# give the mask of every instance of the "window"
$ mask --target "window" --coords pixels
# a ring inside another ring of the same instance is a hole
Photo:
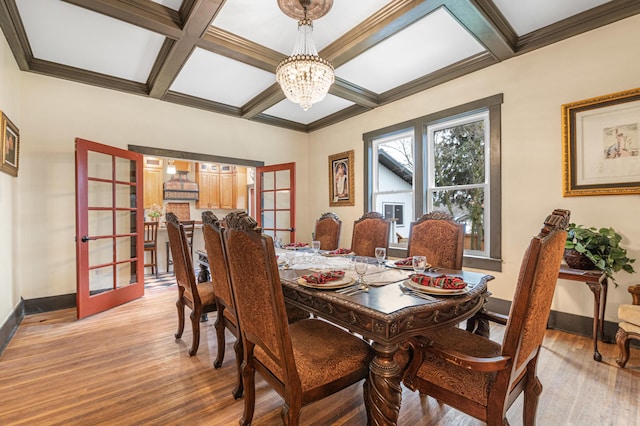
[[[409,224],[424,213],[436,210],[445,211],[466,225],[464,266],[501,271],[500,130],[500,107],[503,99],[500,94],[365,134],[364,139],[368,161],[366,167],[366,185],[369,201],[368,209],[381,212],[385,217],[394,219],[395,226],[390,243],[390,255],[404,256],[409,232]]]
[[[413,131],[388,136],[373,141],[373,160],[375,181],[371,197],[374,210],[382,213],[384,217],[391,220],[390,246],[406,247],[406,238],[408,238],[408,226],[404,226],[411,222],[413,214],[413,200],[414,196],[413,179],[414,164],[413,155]],[[401,228],[405,228],[401,233]]]

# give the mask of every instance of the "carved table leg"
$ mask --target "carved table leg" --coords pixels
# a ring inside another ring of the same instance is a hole
[[[400,382],[401,382],[401,371],[400,367],[394,359],[394,355],[398,349],[398,345],[382,345],[373,341],[372,347],[375,353],[375,357],[371,362],[369,376],[364,385],[364,397],[368,420],[368,424],[377,426],[384,425],[396,425],[399,413],[402,393]]]
[[[594,297],[594,306],[593,329],[593,336],[594,354],[593,359],[599,362],[602,360],[602,357],[598,350],[598,334],[600,330],[600,311],[601,291],[602,285],[598,282],[587,282],[587,284],[593,293]]]

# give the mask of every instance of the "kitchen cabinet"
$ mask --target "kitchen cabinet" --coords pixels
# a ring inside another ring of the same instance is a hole
[[[196,163],[196,180],[200,192],[199,199],[196,203],[196,208],[201,209],[216,209],[221,208],[220,195],[220,167],[218,164],[204,163]]]
[[[197,209],[246,209],[247,205],[247,192],[246,188],[247,180],[247,171],[245,167],[211,163],[197,163],[196,170],[196,181],[199,186],[200,198],[196,205]]]
[[[152,157],[144,157],[143,178],[144,185],[143,192],[144,208],[148,209],[154,204],[161,206],[163,205],[163,196],[162,192],[163,184],[163,159]]]

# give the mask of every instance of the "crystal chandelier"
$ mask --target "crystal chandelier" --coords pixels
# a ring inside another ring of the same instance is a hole
[[[322,16],[331,8],[332,0],[300,0],[298,5],[294,5],[292,0],[278,0],[281,9],[289,16],[297,18],[302,9],[303,14],[302,18],[298,23],[298,36],[292,55],[281,62],[276,69],[276,78],[287,98],[291,101],[299,104],[306,111],[314,104],[324,99],[331,85],[335,80],[333,65],[319,56],[312,38],[313,24],[308,15],[311,6],[315,18]]]

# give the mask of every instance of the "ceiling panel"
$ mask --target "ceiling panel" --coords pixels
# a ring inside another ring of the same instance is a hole
[[[374,92],[381,93],[481,52],[485,49],[442,7],[391,37],[380,43],[335,70],[337,76]]]
[[[275,83],[275,75],[265,71],[202,49],[196,49],[189,58],[173,83],[170,90],[234,106],[240,107],[259,93]]]
[[[298,105],[286,99],[276,104],[270,108],[264,111],[264,114],[304,124],[308,124],[353,105],[354,103],[328,93],[324,100],[314,104],[309,110],[305,111]]]
[[[508,20],[516,33],[520,36],[526,34],[602,4],[608,3],[608,0],[538,0],[534,1],[528,0],[494,0],[494,2],[501,12]]]
[[[180,7],[182,3],[182,0],[151,0],[154,2],[165,6],[174,10],[179,11]]]
[[[333,61],[336,68],[337,81],[325,99],[306,111],[287,100],[275,81],[275,69],[278,63],[292,52],[297,36],[297,22],[280,11],[276,0],[0,0],[0,26],[20,70],[37,73],[140,95],[296,130],[312,131],[494,64],[640,13],[640,0],[626,0],[336,0],[327,15],[315,21],[313,38],[317,49]]]
[[[296,40],[297,32],[297,22],[283,13],[278,6],[276,0],[265,0],[258,2],[254,0],[227,0],[224,6],[211,25],[235,34],[286,55],[291,54]],[[337,39],[389,2],[388,0],[347,1],[337,0],[326,16],[314,21],[314,34],[313,38],[318,51]]]
[[[146,81],[164,41],[164,37],[133,25],[62,2],[53,0],[17,0],[17,5],[20,12],[34,57],[45,60],[138,82]]]

